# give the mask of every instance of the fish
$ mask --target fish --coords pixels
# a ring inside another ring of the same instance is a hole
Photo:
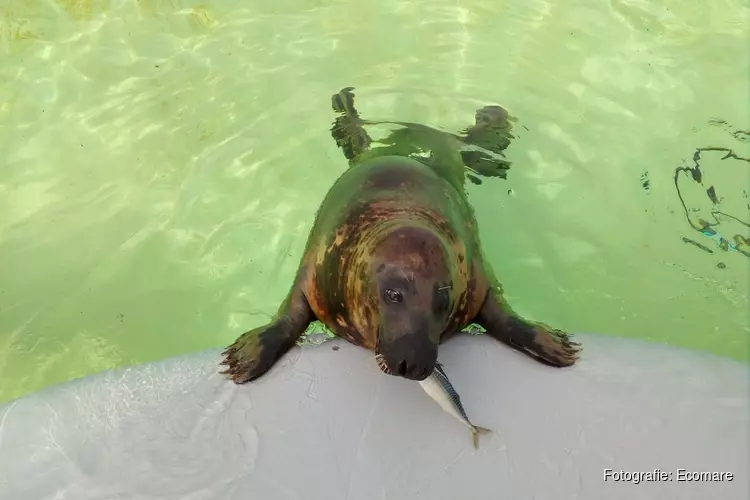
[[[478,450],[478,438],[479,434],[492,433],[492,430],[474,425],[468,418],[461,402],[460,397],[452,385],[445,371],[440,363],[436,363],[435,367],[431,375],[419,383],[428,395],[434,399],[443,410],[452,415],[467,426],[471,430],[474,448]]]

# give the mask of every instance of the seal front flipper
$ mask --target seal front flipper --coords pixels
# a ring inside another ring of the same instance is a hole
[[[553,329],[544,324],[525,320],[516,314],[510,307],[500,293],[490,289],[475,322],[483,326],[487,334],[517,350],[525,353],[545,364],[558,367],[572,366],[578,358],[578,354],[581,348],[579,343],[572,341],[567,333]]]
[[[350,163],[355,163],[358,157],[364,152],[368,150],[371,144],[371,139],[363,127],[363,123],[354,105],[354,100],[353,87],[346,87],[331,97],[333,110],[340,114],[336,118],[331,129],[332,136]]]
[[[287,352],[292,348],[314,318],[311,310],[304,295],[299,287],[295,286],[279,309],[274,320],[268,324],[249,331],[243,334],[221,354],[226,358],[221,364],[228,367],[220,373],[229,375],[235,383],[241,384],[256,379],[264,374]]]

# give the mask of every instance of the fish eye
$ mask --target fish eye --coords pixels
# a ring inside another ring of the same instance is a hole
[[[403,298],[403,293],[399,290],[388,288],[390,289],[386,289],[386,296],[389,301],[394,303],[398,303],[402,302]]]

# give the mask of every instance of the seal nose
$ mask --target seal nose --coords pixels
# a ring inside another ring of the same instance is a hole
[[[409,379],[419,381],[426,379],[432,371],[434,367],[430,368],[424,363],[418,363],[411,364],[404,360],[397,365],[395,373],[400,376]]]
[[[435,363],[437,359],[437,346],[433,343],[429,341],[429,338],[425,333],[424,338],[401,338],[388,345],[381,345],[387,366],[391,369],[392,374],[409,379],[418,381],[423,380],[429,376],[434,368]]]
[[[386,365],[389,369],[391,374],[413,380],[420,381],[425,379],[431,374],[437,360],[438,348],[438,343],[435,339],[439,335],[430,335],[431,326],[427,320],[415,321],[409,323],[410,328],[402,329],[384,328],[384,334],[380,339],[380,350]]]

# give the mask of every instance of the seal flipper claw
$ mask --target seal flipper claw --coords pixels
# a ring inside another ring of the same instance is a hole
[[[506,344],[515,349],[525,353],[542,363],[557,367],[564,367],[573,365],[577,360],[581,348],[580,344],[572,340],[568,334],[562,331],[551,328],[544,324],[525,320],[515,313],[500,294],[491,289],[488,294],[476,319],[476,323],[480,324],[486,329],[486,333],[497,340]]]
[[[274,320],[270,323],[244,333],[221,353],[224,359],[220,364],[228,367],[219,373],[228,375],[235,383],[240,384],[256,379],[264,374],[285,354],[293,347],[313,319],[313,314],[304,296],[300,290],[294,289],[280,308]]]

